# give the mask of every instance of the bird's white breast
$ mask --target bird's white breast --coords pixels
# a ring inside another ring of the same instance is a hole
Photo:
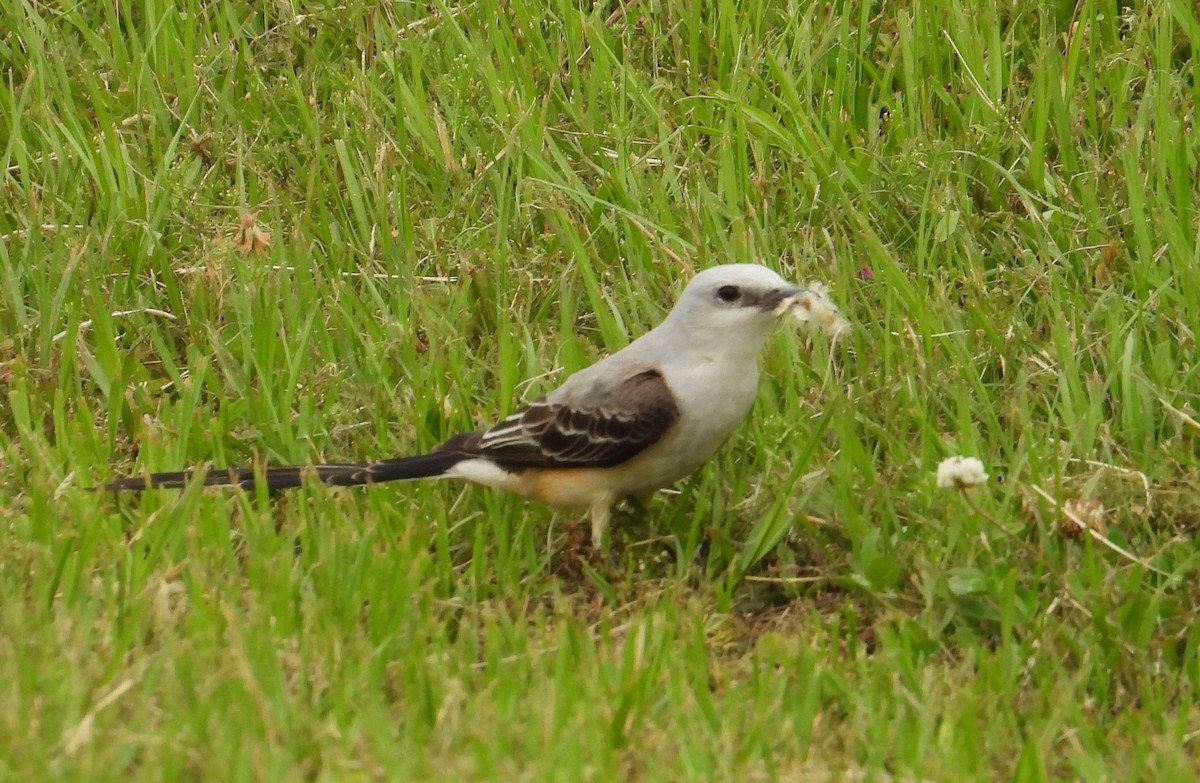
[[[703,361],[666,368],[664,374],[666,382],[677,398],[681,414],[678,430],[685,434],[685,440],[693,450],[707,452],[699,458],[701,462],[720,446],[745,419],[757,397],[758,379],[757,362],[752,360],[734,368],[717,362]]]

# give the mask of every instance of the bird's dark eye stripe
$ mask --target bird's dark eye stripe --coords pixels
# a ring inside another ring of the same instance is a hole
[[[736,286],[730,285],[726,285],[718,288],[716,292],[717,297],[722,301],[727,302],[735,302],[741,295],[741,290]]]

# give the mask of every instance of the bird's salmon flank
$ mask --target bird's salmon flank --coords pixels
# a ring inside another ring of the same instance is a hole
[[[341,486],[431,478],[454,478],[505,490],[558,507],[585,507],[591,513],[593,545],[601,548],[613,505],[628,497],[644,497],[686,476],[707,460],[746,416],[756,398],[759,353],[774,323],[796,303],[811,304],[813,292],[793,285],[765,266],[732,263],[697,273],[662,323],[623,349],[570,376],[560,387],[489,428],[453,436],[427,454],[359,463],[269,467],[258,473],[249,468],[213,469],[202,473],[205,486],[293,488],[308,480]],[[182,487],[199,477],[200,471],[182,471],[121,478],[103,486],[107,491]]]

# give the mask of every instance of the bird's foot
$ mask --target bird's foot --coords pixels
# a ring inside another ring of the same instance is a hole
[[[551,571],[562,578],[580,582],[599,576],[606,580],[620,571],[621,562],[618,549],[613,547],[612,542],[602,540],[598,547],[593,537],[588,535],[590,526],[588,520],[572,519],[565,523],[563,544],[551,558]]]

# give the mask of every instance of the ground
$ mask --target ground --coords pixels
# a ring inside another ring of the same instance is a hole
[[[1200,552],[1200,414],[1198,200],[1200,18],[1191,2],[654,2],[340,3],[142,0],[138,2],[10,4],[0,11],[0,779],[23,780],[508,780],[751,781],[1182,780],[1200,778]],[[191,490],[115,498],[86,489],[117,475],[190,466],[351,460],[419,452],[455,432],[494,420],[657,323],[694,270],[729,261],[764,262],[794,281],[822,281],[854,327],[836,342],[783,326],[764,353],[761,396],[744,428],[696,477],[617,518],[612,557],[587,558],[578,520],[479,488],[426,482],[349,491],[310,487],[276,496]],[[989,479],[974,486],[937,487],[938,464],[954,455],[980,459]]]

